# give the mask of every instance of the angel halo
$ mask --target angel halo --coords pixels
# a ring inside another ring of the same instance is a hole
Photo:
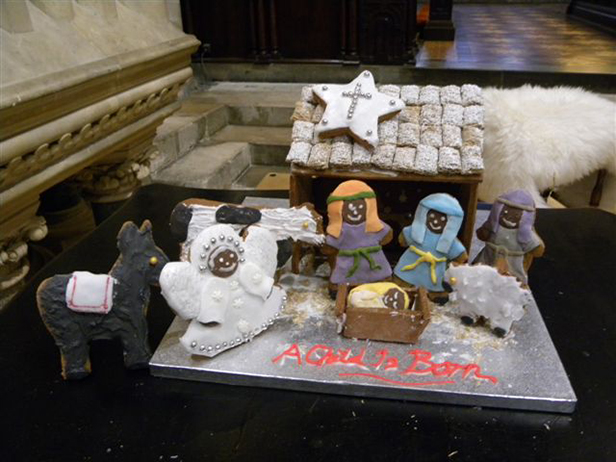
[[[277,243],[271,231],[256,226],[248,228],[246,236],[242,238],[230,225],[219,224],[204,229],[194,240],[190,248],[190,262],[174,262],[166,264],[160,275],[161,291],[168,304],[176,314],[190,323],[180,342],[189,353],[211,357],[250,340],[273,324],[284,305],[286,298],[284,290],[274,285],[274,275],[276,268]]]

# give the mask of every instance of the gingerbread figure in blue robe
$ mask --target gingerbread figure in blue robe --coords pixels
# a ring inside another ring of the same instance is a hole
[[[393,271],[382,250],[382,246],[390,242],[393,234],[390,226],[379,219],[375,192],[364,182],[357,180],[350,180],[340,184],[327,199],[329,225],[327,227],[326,244],[338,250],[330,279],[332,285],[347,283],[353,285],[379,281],[389,278]]]
[[[412,224],[403,229],[399,239],[401,245],[409,248],[403,253],[393,272],[397,278],[408,285],[425,288],[429,292],[442,295],[446,301],[445,289],[442,284],[445,271],[449,262],[454,261],[461,263],[465,262],[468,256],[462,243],[458,240],[457,235],[463,221],[464,213],[459,203],[454,197],[443,193],[436,193],[428,196],[421,200],[417,208]]]
[[[499,196],[493,206],[487,221],[476,232],[478,238],[486,244],[472,263],[480,263],[495,267],[500,273],[515,276],[525,287],[528,283],[527,273],[534,258],[543,255],[545,248],[544,243],[534,230],[535,212],[535,204],[531,195],[523,190],[515,190]]]

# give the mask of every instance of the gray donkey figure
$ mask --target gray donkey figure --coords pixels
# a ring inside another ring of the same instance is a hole
[[[75,272],[70,274],[56,275],[42,282],[37,291],[37,301],[39,312],[61,353],[62,375],[64,379],[82,379],[90,374],[89,344],[90,340],[119,338],[123,345],[125,366],[130,369],[146,368],[152,355],[148,342],[148,332],[146,316],[150,297],[150,285],[158,285],[159,276],[168,259],[164,252],[154,244],[151,223],[146,219],[139,230],[133,222],[125,222],[116,238],[120,255],[107,275],[96,275],[86,272]]]

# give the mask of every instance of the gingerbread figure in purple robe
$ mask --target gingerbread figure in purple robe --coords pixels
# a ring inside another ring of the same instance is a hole
[[[496,268],[500,273],[514,275],[524,286],[528,284],[527,273],[534,258],[542,256],[545,249],[544,243],[534,230],[535,212],[535,204],[533,198],[528,192],[521,190],[509,192],[498,197],[493,206],[487,221],[476,232],[479,239],[485,242],[485,246],[472,263],[482,263]]]
[[[380,281],[390,278],[393,271],[382,250],[382,246],[391,241],[393,233],[390,226],[379,219],[377,209],[376,194],[366,183],[356,180],[350,180],[340,184],[327,199],[329,223],[327,227],[327,233],[326,244],[338,250],[329,283],[336,285],[346,283],[354,285]]]

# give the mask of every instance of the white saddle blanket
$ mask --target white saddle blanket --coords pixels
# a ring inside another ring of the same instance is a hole
[[[80,312],[106,314],[111,310],[113,302],[113,286],[116,281],[113,277],[105,274],[95,274],[83,271],[75,271],[69,281],[66,288],[66,303],[69,309]]]

